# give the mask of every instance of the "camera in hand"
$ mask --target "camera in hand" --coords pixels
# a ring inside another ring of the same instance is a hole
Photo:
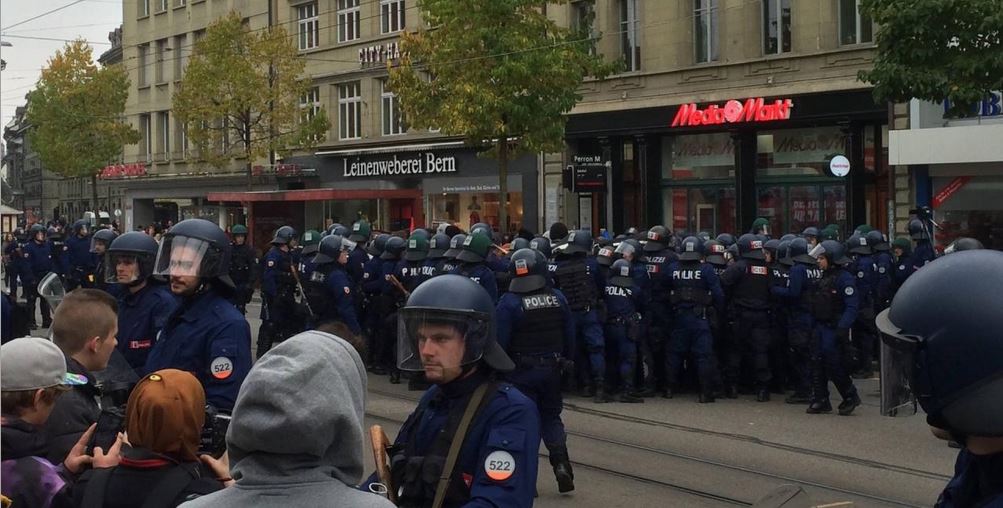
[[[211,405],[206,405],[205,412],[205,420],[201,434],[201,442],[199,450],[199,454],[209,454],[218,459],[226,450],[226,433],[232,416],[228,413],[220,410]]]

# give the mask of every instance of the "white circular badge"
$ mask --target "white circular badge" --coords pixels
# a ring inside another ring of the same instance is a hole
[[[832,173],[838,177],[844,177],[850,173],[850,162],[846,156],[838,155],[832,158],[829,165]]]
[[[233,373],[233,363],[229,358],[220,356],[213,359],[210,365],[210,371],[212,376],[217,379],[222,380],[227,379]]]
[[[499,450],[493,452],[486,457],[484,464],[485,473],[492,480],[501,482],[510,478],[514,473],[516,466],[514,458],[509,452]]]

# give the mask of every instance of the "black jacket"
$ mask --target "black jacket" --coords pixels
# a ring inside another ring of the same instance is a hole
[[[36,427],[18,418],[5,415],[2,420],[2,430],[0,430],[0,442],[2,458],[0,469],[0,479],[2,479],[2,494],[13,500],[13,506],[34,506],[46,508],[73,508],[72,476],[55,464],[61,464],[62,460],[51,463],[43,459],[48,447],[44,434]]]
[[[221,490],[223,486],[209,469],[201,463],[182,463],[163,455],[156,454],[145,449],[122,446],[122,459],[119,465],[111,470],[104,493],[104,508],[141,508],[149,496],[155,492],[160,484],[173,469],[182,468],[188,472],[189,482],[167,503],[161,506],[175,507],[189,499]],[[88,470],[78,480],[74,490],[77,506],[81,506],[89,488],[96,488],[97,483],[91,484],[96,471]]]
[[[85,376],[89,382],[85,385],[73,386],[72,390],[59,396],[56,401],[54,409],[44,427],[45,434],[49,444],[49,453],[45,456],[53,463],[60,463],[90,425],[96,422],[101,412],[99,401],[101,392],[96,383],[96,377],[74,359],[66,356],[67,369],[69,373]]]

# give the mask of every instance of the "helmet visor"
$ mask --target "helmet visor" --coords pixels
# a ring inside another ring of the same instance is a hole
[[[880,353],[881,373],[881,413],[886,416],[910,416],[917,412],[916,394],[913,384],[913,369],[916,363],[920,339],[900,334],[901,330],[890,321],[889,316],[890,309],[886,309],[879,314],[876,320],[876,324],[881,334],[881,349]]]
[[[61,279],[58,274],[54,272],[49,272],[39,283],[37,287],[38,294],[46,300],[54,311],[57,307],[65,296],[66,292]]]
[[[820,243],[812,248],[807,254],[816,260],[826,253],[826,248]]]
[[[210,254],[210,243],[201,239],[178,235],[164,238],[159,246],[157,258],[155,264],[154,275],[171,276],[212,277],[217,275],[219,258]]]
[[[424,371],[432,378],[435,371],[441,372],[459,369],[481,359],[491,330],[490,317],[485,313],[418,308],[404,308],[398,312],[398,366],[401,370],[412,371]]]

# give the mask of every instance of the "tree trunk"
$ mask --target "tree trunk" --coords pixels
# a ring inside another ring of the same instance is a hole
[[[499,223],[498,227],[503,237],[508,234],[508,212],[507,208],[508,194],[507,178],[508,168],[508,160],[509,156],[507,135],[503,134],[498,142],[499,182]]]
[[[100,224],[100,219],[99,212],[100,208],[98,202],[97,173],[92,173],[91,176],[92,198],[92,205],[95,216],[95,220]]]
[[[252,192],[253,188],[253,170],[252,163],[249,158],[246,163],[247,183],[247,190]]]
[[[247,191],[253,191],[253,161],[251,157],[251,130],[249,124],[249,112],[244,117],[242,132],[242,136],[245,149],[247,176]]]

